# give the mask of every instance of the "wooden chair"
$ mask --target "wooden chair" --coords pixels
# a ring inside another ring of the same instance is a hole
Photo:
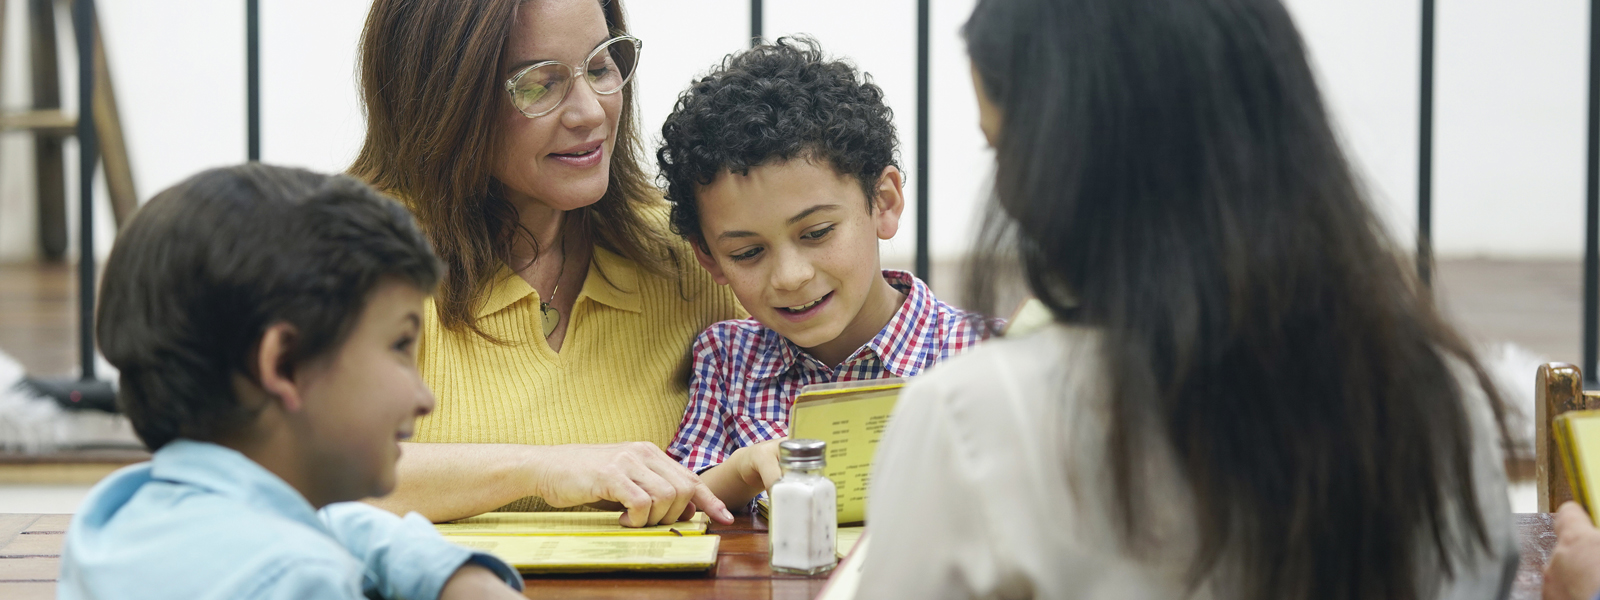
[[[1552,424],[1557,416],[1568,411],[1600,408],[1600,392],[1587,392],[1583,390],[1583,378],[1579,367],[1564,363],[1548,363],[1539,367],[1536,382],[1535,421],[1536,425],[1535,440],[1536,453],[1535,472],[1539,512],[1552,512],[1564,502],[1573,499],[1571,487],[1552,434]]]
[[[0,112],[0,132],[29,131],[35,135],[35,175],[41,256],[55,262],[65,256],[68,243],[65,157],[63,153],[63,141],[75,133],[78,116],[63,112],[58,67],[56,27],[56,7],[62,0],[28,0],[29,60],[33,109],[17,112]],[[138,206],[132,171],[105,51],[97,21],[95,28],[94,53],[95,82],[92,106],[86,111],[94,121],[99,140],[100,157],[115,222],[119,228]],[[7,2],[0,0],[0,43],[5,29]]]

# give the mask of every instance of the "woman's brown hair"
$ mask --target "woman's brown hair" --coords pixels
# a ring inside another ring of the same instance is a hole
[[[448,270],[436,298],[440,319],[447,329],[467,330],[488,337],[475,323],[474,306],[486,297],[502,264],[511,264],[518,240],[537,246],[490,170],[500,133],[493,123],[506,102],[499,67],[521,0],[375,0],[360,42],[360,80],[367,125],[365,142],[349,172],[408,204]],[[661,201],[643,168],[632,84],[622,91],[623,102],[606,193],[597,202],[574,212],[596,244],[635,262],[650,273],[669,274],[675,263],[665,232],[647,223],[642,213]],[[595,0],[601,3],[608,28],[614,35],[627,31],[620,0]]]

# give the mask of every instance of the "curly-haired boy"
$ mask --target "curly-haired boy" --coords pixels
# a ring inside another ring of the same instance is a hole
[[[881,90],[845,62],[827,59],[812,39],[786,38],[731,56],[682,94],[663,127],[663,144],[657,154],[675,230],[692,244],[699,262],[721,284],[729,285],[753,319],[718,322],[700,335],[694,344],[690,402],[669,453],[689,467],[729,506],[743,506],[780,476],[775,443],[788,435],[788,411],[800,389],[807,384],[913,375],[975,344],[983,335],[964,313],[934,298],[924,283],[908,273],[880,268],[878,243],[895,235],[904,205],[902,173],[896,163],[896,132]]]

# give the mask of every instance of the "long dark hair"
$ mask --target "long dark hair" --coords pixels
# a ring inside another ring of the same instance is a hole
[[[1443,321],[1376,220],[1336,140],[1291,17],[1278,0],[981,0],[964,31],[982,88],[1001,114],[993,203],[970,278],[979,299],[992,297],[994,261],[1019,260],[1030,289],[1062,320],[1098,329],[1110,385],[1108,451],[1113,513],[1129,550],[1138,554],[1151,538],[1139,519],[1149,505],[1140,476],[1152,436],[1168,444],[1194,496],[1199,540],[1190,586],[1214,578],[1244,598],[1419,598],[1435,582],[1420,571],[1434,564],[1450,574],[1477,548],[1489,548],[1489,523],[1479,503],[1473,475],[1471,410],[1450,364],[1461,364],[1488,396],[1504,444],[1505,426],[1498,396],[1466,342]]]
[[[500,65],[517,9],[525,0],[376,0],[371,7],[360,42],[360,80],[367,127],[365,141],[349,172],[408,204],[448,269],[436,299],[442,325],[454,331],[468,330],[488,338],[475,322],[474,309],[486,298],[501,264],[517,265],[512,253],[519,239],[539,248],[490,172],[500,130],[493,124],[507,102]],[[648,272],[664,276],[676,273],[678,263],[666,231],[650,224],[645,212],[664,206],[642,163],[644,155],[635,115],[634,87],[631,83],[621,91],[623,102],[606,193],[596,202],[574,212],[596,244],[635,262]],[[614,35],[627,32],[621,0],[595,0],[602,5],[607,26]]]

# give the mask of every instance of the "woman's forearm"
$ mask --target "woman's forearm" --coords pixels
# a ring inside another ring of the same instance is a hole
[[[397,484],[393,492],[381,498],[367,498],[366,502],[398,514],[416,511],[436,523],[482,514],[528,496],[538,495],[535,463],[541,447],[512,444],[401,443],[402,453],[397,465]]]

